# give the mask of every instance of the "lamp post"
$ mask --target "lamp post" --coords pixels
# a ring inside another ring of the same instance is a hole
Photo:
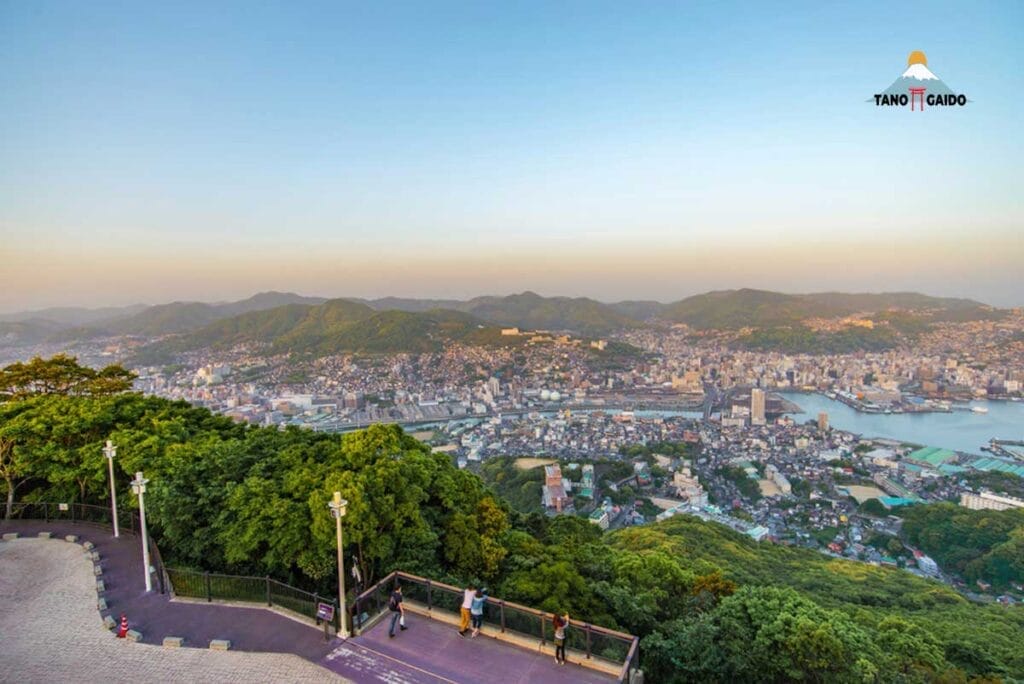
[[[341,492],[335,491],[333,495],[333,499],[328,505],[336,521],[337,548],[338,560],[338,570],[340,625],[340,635],[344,638],[348,637],[347,621],[345,597],[342,534],[342,519],[346,513],[348,501],[341,498]]]
[[[133,492],[138,495],[140,512],[140,524],[142,535],[142,544],[146,592],[152,591],[150,572],[150,565],[147,533],[144,503],[144,494],[146,490],[146,485],[149,480],[143,477],[143,473],[140,471],[136,473],[136,479],[131,482]]]
[[[111,440],[107,440],[103,452],[108,461],[112,511],[113,529],[114,537],[118,539],[119,533],[118,518],[116,496],[116,487],[114,477],[113,460],[116,454],[116,447],[112,444]]]

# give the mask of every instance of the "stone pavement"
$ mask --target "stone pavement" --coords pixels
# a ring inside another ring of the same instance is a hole
[[[275,653],[216,652],[198,648],[170,649],[118,639],[104,627],[96,607],[96,593],[91,561],[85,557],[81,546],[63,541],[26,538],[0,543],[0,680],[23,682],[98,681],[111,682],[282,682],[345,681],[336,675],[295,655]]]

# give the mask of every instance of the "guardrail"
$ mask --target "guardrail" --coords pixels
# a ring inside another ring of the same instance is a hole
[[[112,530],[112,512],[109,507],[96,505],[75,503],[35,502],[12,503],[10,515],[3,520],[42,520],[46,522],[58,522],[87,525]],[[150,561],[157,579],[160,593],[164,594],[167,590],[167,578],[161,555],[151,535],[147,539],[150,552]],[[134,511],[119,509],[118,514],[119,532],[135,536],[140,533],[141,527],[139,516]],[[6,505],[2,508],[6,513]]]
[[[208,602],[216,600],[262,604],[268,607],[279,607],[315,621],[319,603],[328,603],[334,607],[333,626],[339,630],[340,614],[337,608],[337,597],[323,596],[293,587],[266,576],[262,577],[221,574],[177,568],[165,568],[174,596],[204,599]]]
[[[401,584],[405,599],[425,605],[428,611],[439,610],[458,615],[465,591],[457,587],[396,570],[356,597],[348,609],[352,618],[351,623],[358,629],[387,611],[389,594],[397,584]],[[632,673],[638,669],[639,651],[639,638],[633,635],[574,620],[570,629],[566,631],[566,648],[585,654],[586,659],[598,658],[620,664],[619,681],[629,681]],[[553,640],[553,614],[494,597],[489,597],[484,612],[484,622],[503,633],[509,632],[538,639],[543,644]]]

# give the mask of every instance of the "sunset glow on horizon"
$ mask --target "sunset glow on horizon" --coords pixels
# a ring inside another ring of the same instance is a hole
[[[1024,306],[1020,274],[1024,253],[1024,195],[1019,191],[1024,103],[1024,7],[1017,3],[955,4],[938,11],[920,3],[829,8],[809,3],[787,15],[759,6],[623,7],[612,3],[491,7],[463,5],[369,7],[203,4],[141,7],[45,2],[0,7],[0,138],[0,250],[6,265],[0,312],[64,305],[90,306],[236,299],[270,289],[325,296],[467,297],[533,290],[542,294],[670,301],[706,290],[747,287],[793,292],[913,290],[1007,306]],[[904,71],[909,55],[971,98],[969,107],[918,112],[880,110],[866,101]]]

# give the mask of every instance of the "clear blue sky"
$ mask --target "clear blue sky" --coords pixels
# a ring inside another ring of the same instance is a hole
[[[712,288],[751,286],[791,291],[913,289],[1021,305],[1024,213],[1024,2],[695,3],[551,2],[485,3],[200,3],[0,2],[0,247],[13,271],[0,294],[0,311],[42,305],[228,298],[271,288],[329,295],[463,296],[534,289],[544,293],[669,300]],[[883,110],[866,101],[892,83],[915,48],[926,52],[931,70],[972,103],[949,111]]]

